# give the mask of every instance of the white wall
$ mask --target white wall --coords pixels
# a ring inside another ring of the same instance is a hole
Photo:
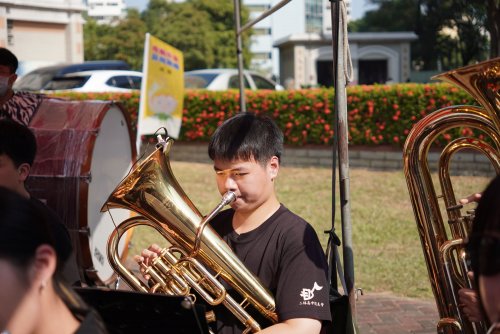
[[[78,62],[83,61],[83,19],[81,15],[85,8],[82,0],[44,0],[32,1],[0,0],[0,46],[5,47],[13,51],[21,62],[27,61],[44,63],[49,62]]]

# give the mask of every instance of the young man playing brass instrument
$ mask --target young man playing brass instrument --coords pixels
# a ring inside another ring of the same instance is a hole
[[[263,329],[262,333],[302,333],[306,334],[321,333],[322,322],[331,320],[329,304],[329,286],[327,278],[327,263],[324,253],[314,229],[304,220],[287,209],[277,198],[274,185],[279,172],[281,155],[283,148],[283,133],[270,118],[258,116],[251,113],[240,113],[224,122],[216,131],[212,137],[209,146],[209,156],[213,160],[217,186],[221,194],[231,191],[236,194],[236,200],[231,203],[231,208],[221,212],[210,222],[212,226],[249,270],[257,276],[265,287],[271,291],[275,298],[278,323],[273,325],[262,316],[253,314]],[[215,307],[216,325],[210,324],[216,334],[242,333],[243,326],[225,307]],[[135,259],[139,262],[143,261],[146,265],[155,258],[160,250],[160,246],[152,245]]]

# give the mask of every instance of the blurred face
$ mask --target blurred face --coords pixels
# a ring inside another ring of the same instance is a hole
[[[273,157],[264,166],[253,159],[246,161],[237,159],[232,161],[228,161],[214,160],[214,169],[216,173],[217,186],[221,195],[229,191],[235,192],[237,198],[230,206],[237,211],[253,211],[269,200],[274,197],[274,185],[273,181],[276,177],[279,169],[278,157]]]
[[[28,165],[23,163],[20,167],[16,167],[13,161],[10,157],[5,154],[0,154],[0,185],[9,189],[17,192],[21,192],[21,189],[24,189],[24,182],[27,177],[26,172],[22,170]]]
[[[488,276],[481,275],[478,280],[479,288],[481,294],[481,298],[484,308],[489,319],[491,323],[500,322],[500,272],[499,274]]]
[[[0,258],[0,330],[4,330],[8,321],[26,293],[26,279],[22,274],[19,269],[6,260]]]
[[[11,73],[10,69],[8,66],[0,65],[0,96],[4,96],[11,90],[14,83],[17,78],[16,74],[15,73]]]

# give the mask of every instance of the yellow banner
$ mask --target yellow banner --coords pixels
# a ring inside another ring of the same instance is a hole
[[[144,57],[143,74],[138,122],[138,141],[140,140],[140,136],[146,134],[153,134],[161,127],[165,127],[170,137],[177,138],[179,134],[181,125],[182,117],[184,93],[184,71],[183,56],[182,52],[157,38],[146,33]]]

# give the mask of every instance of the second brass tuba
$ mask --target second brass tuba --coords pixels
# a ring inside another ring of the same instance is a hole
[[[449,167],[453,154],[464,149],[472,149],[482,152],[490,161],[498,175],[500,171],[500,57],[487,61],[448,72],[435,77],[464,89],[478,101],[481,107],[471,106],[451,106],[438,110],[419,121],[411,130],[405,143],[403,154],[405,175],[423,249],[427,267],[440,318],[437,326],[438,332],[451,333],[486,333],[485,324],[470,322],[462,312],[458,299],[458,289],[471,286],[467,273],[469,269],[464,245],[473,222],[473,214],[462,215],[461,210],[462,206],[457,202],[451,181]],[[441,194],[437,193],[429,170],[428,155],[430,146],[439,135],[450,129],[465,126],[474,128],[483,132],[491,140],[488,142],[479,138],[467,137],[455,139],[444,148],[440,156],[438,170]],[[439,199],[443,200],[447,218],[442,217]]]
[[[169,295],[190,296],[192,288],[211,305],[224,305],[246,326],[245,332],[259,332],[260,326],[249,314],[245,308],[250,304],[273,323],[277,321],[274,299],[271,294],[234,254],[230,248],[207,223],[227,204],[234,200],[234,194],[230,193],[226,194],[220,204],[204,218],[177,182],[171,170],[168,157],[173,140],[169,138],[163,140],[159,135],[159,142],[155,151],[141,163],[120,183],[109,197],[102,210],[118,207],[131,210],[143,216],[133,217],[121,223],[110,236],[108,243],[108,259],[117,274],[134,290],[150,293],[164,293]],[[143,268],[154,283],[151,288],[122,264],[117,250],[120,239],[128,229],[140,225],[149,226],[157,230],[172,246],[164,249],[159,257],[154,260],[151,266]],[[223,280],[234,288],[242,297],[242,301],[238,302],[228,294],[219,279]]]

